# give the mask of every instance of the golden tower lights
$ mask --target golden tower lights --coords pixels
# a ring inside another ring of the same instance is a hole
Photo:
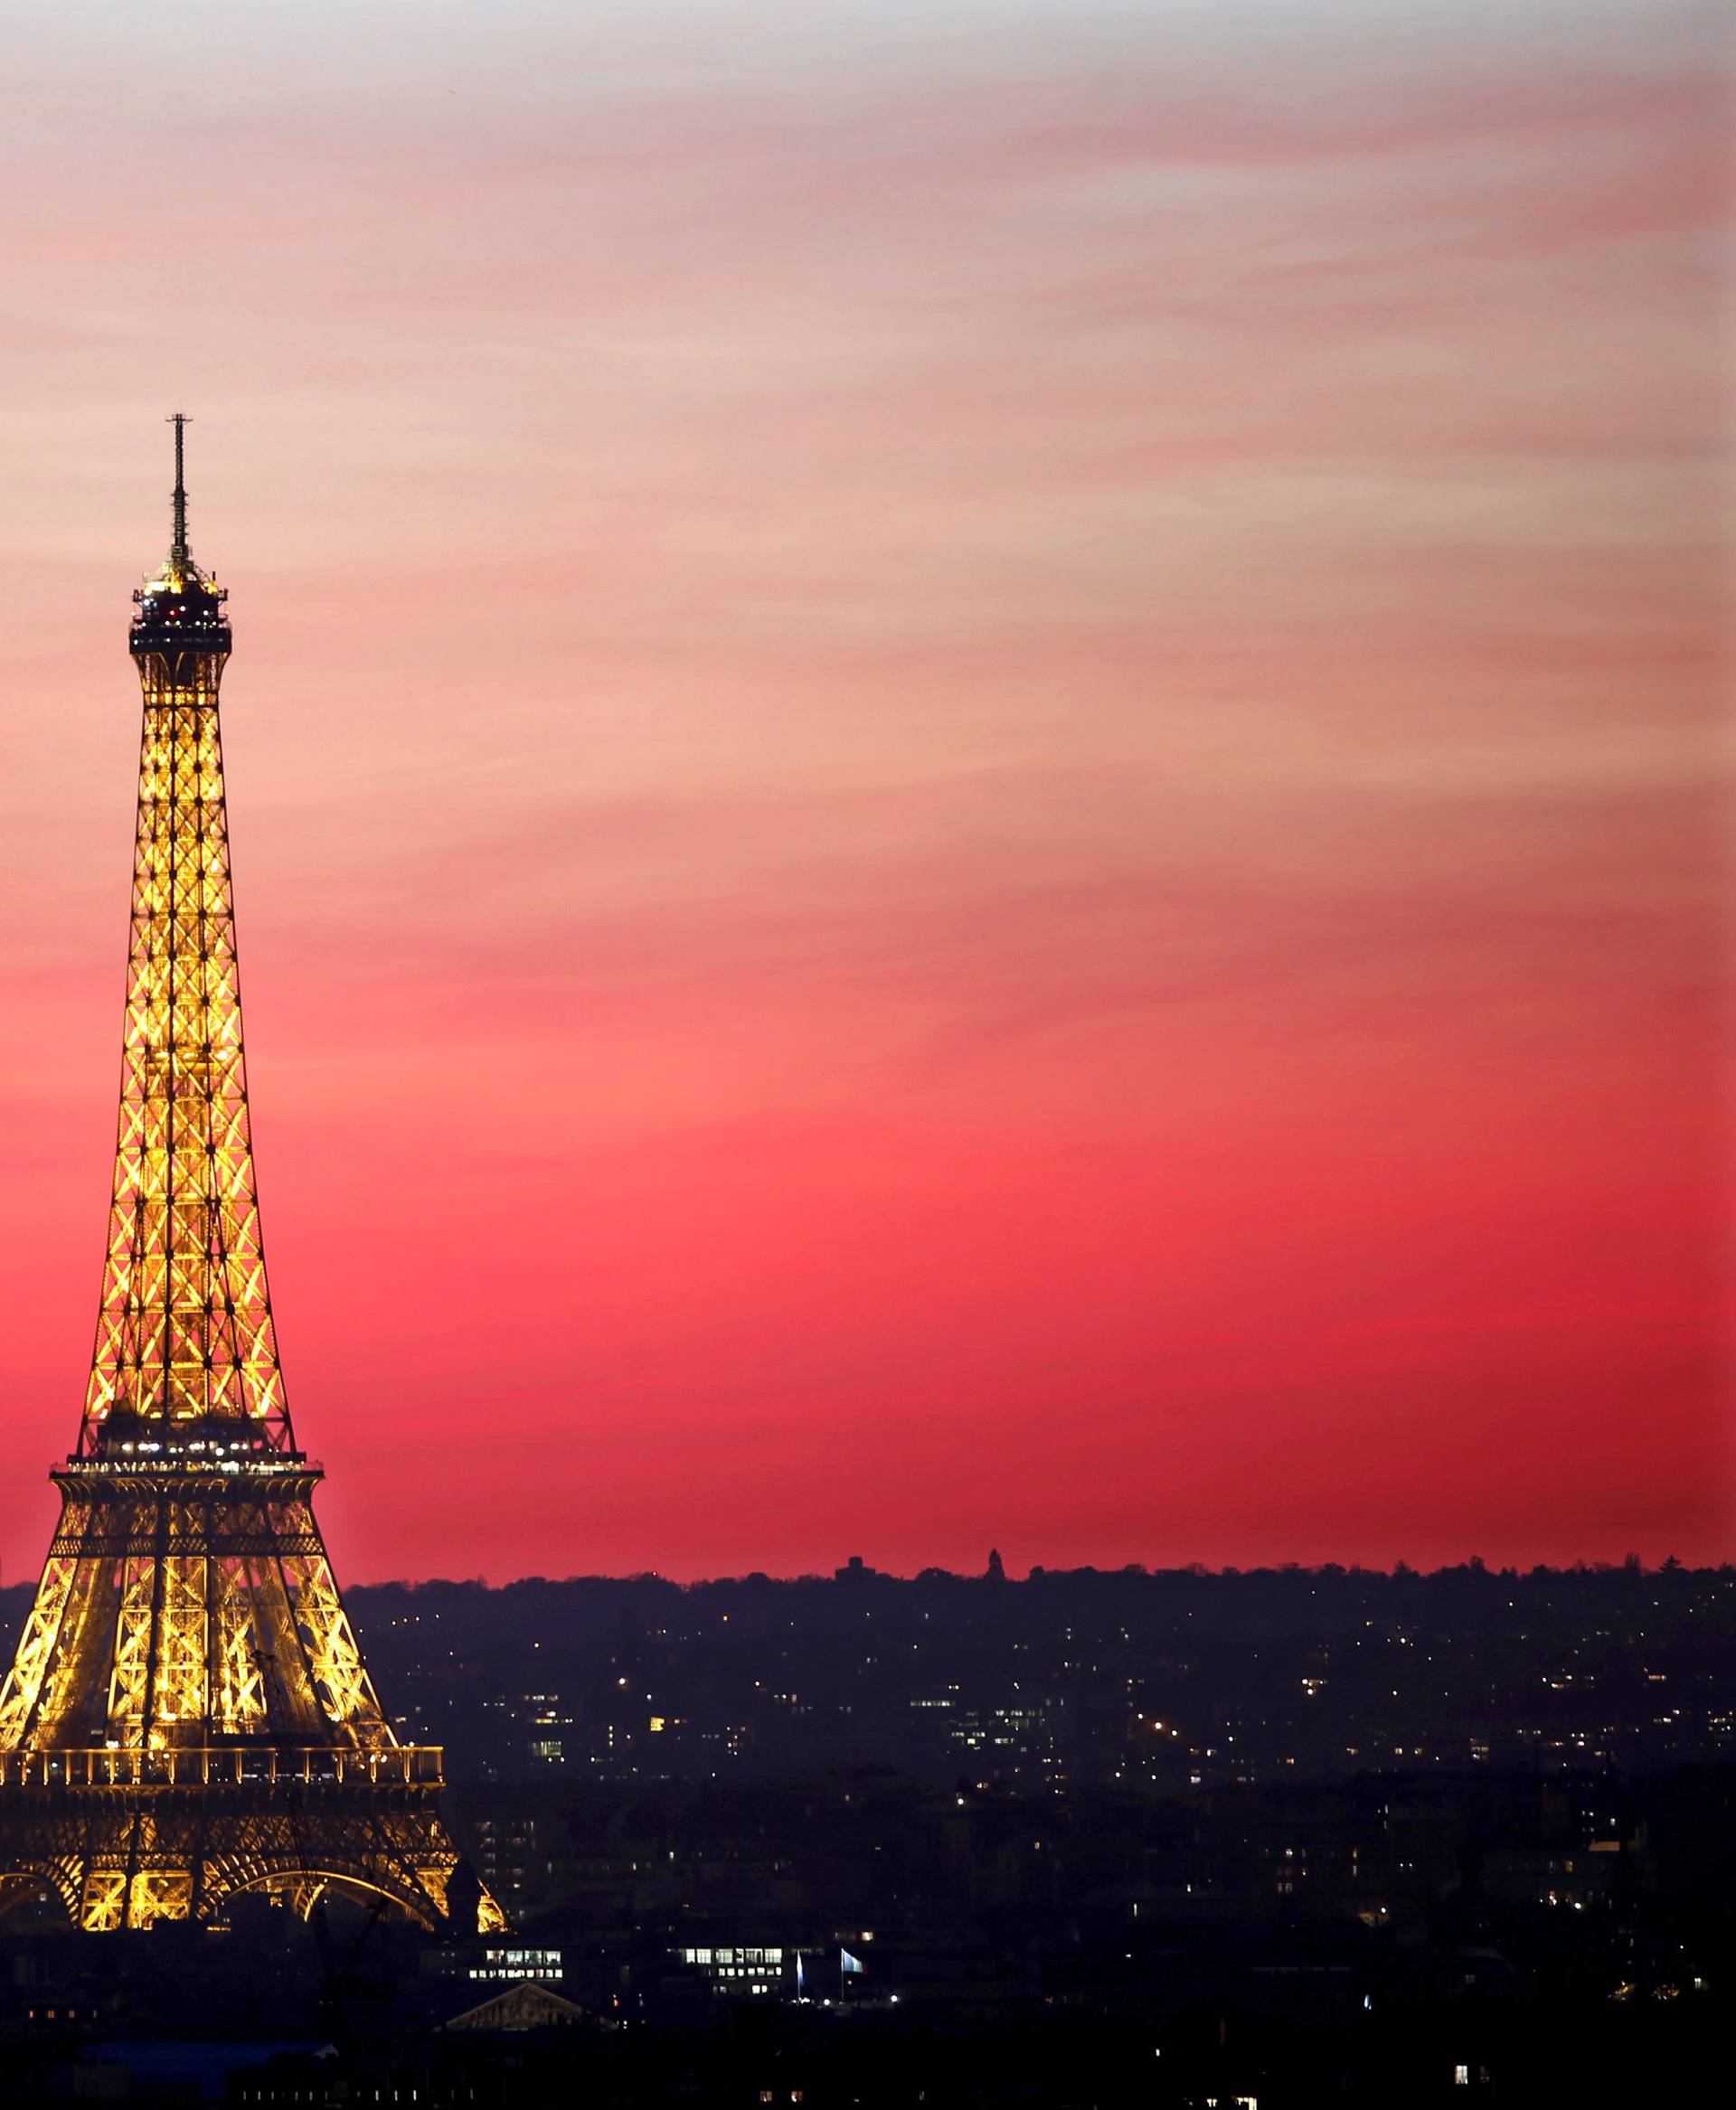
[[[219,715],[219,686],[231,645],[224,589],[192,560],[185,524],[184,417],[175,414],[172,539],[167,559],[137,593],[129,645],[143,686],[143,724],[119,1122],[104,1280],[90,1380],[77,1450],[52,1475],[63,1498],[61,1520],[0,1704],[0,1905],[51,1887],[84,1928],[105,1929],[216,1917],[236,1891],[263,1888],[306,1913],[326,1888],[385,1898],[429,1925],[444,1916],[459,1857],[439,1817],[440,1750],[399,1745],[379,1705],[335,1582],[311,1504],[322,1471],[297,1448],[284,1394],[266,1275],[250,1134]],[[486,1894],[476,1907],[484,1927],[500,1923]],[[473,1881],[449,1900],[469,1917]]]

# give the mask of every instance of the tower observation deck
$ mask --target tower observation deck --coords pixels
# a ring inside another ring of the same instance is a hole
[[[142,683],[143,712],[119,1116],[105,1268],[91,1367],[76,1448],[53,1474],[62,1512],[0,1702],[0,1910],[29,1895],[53,1893],[88,1930],[145,1926],[165,1917],[220,1921],[228,1898],[258,1888],[307,1914],[327,1889],[373,1897],[432,1926],[452,1911],[498,1926],[498,1910],[468,1876],[439,1816],[440,1751],[400,1744],[380,1706],[336,1586],[311,1503],[322,1472],[296,1445],[284,1389],[262,1245],[246,1083],[219,708],[219,689],[231,645],[224,589],[193,560],[187,537],[184,417],[175,415],[172,534],[167,558],[137,591],[128,645]]]

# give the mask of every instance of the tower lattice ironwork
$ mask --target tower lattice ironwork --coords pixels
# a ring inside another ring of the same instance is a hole
[[[63,1511],[0,1703],[0,1904],[52,1888],[80,1926],[96,1930],[219,1917],[235,1892],[261,1888],[306,1912],[327,1888],[385,1898],[429,1925],[452,1910],[498,1926],[498,1910],[467,1875],[439,1815],[441,1751],[401,1744],[380,1707],[336,1586],[311,1503],[322,1470],[297,1447],[284,1391],[266,1274],[250,1130],[219,714],[219,687],[231,644],[224,589],[191,558],[186,528],[184,416],[175,415],[172,541],[166,560],[136,594],[129,646],[143,685],[143,721],[120,1110],[104,1279],[90,1382],[76,1451],[53,1473]]]

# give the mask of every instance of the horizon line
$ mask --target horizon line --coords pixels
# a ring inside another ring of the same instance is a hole
[[[386,1588],[460,1588],[503,1592],[518,1587],[581,1584],[653,1584],[681,1591],[752,1585],[788,1587],[817,1584],[901,1583],[1014,1584],[1080,1578],[1191,1581],[1302,1578],[1414,1581],[1453,1576],[1484,1576],[1490,1579],[1524,1579],[1542,1576],[1725,1575],[1736,1573],[1736,1558],[1695,1563],[1669,1555],[1651,1563],[1631,1553],[1619,1560],[1581,1559],[1571,1562],[1493,1565],[1476,1556],[1425,1569],[1401,1559],[1389,1568],[1333,1562],[1211,1566],[1196,1562],[1165,1568],[1141,1564],[1055,1566],[1035,1563],[1022,1576],[1007,1571],[997,1577],[988,1569],[959,1570],[930,1566],[908,1575],[867,1565],[778,1575],[758,1569],[680,1580],[651,1568],[621,1573],[572,1572],[557,1576],[534,1573],[492,1584],[486,1576],[390,1577],[346,1585],[346,1592]],[[34,1585],[0,1584],[8,1590]]]

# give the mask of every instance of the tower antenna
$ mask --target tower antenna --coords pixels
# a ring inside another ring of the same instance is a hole
[[[182,580],[191,561],[187,536],[186,495],[184,485],[184,427],[190,420],[187,415],[177,411],[167,419],[175,426],[175,479],[173,495],[173,526],[170,562]]]

